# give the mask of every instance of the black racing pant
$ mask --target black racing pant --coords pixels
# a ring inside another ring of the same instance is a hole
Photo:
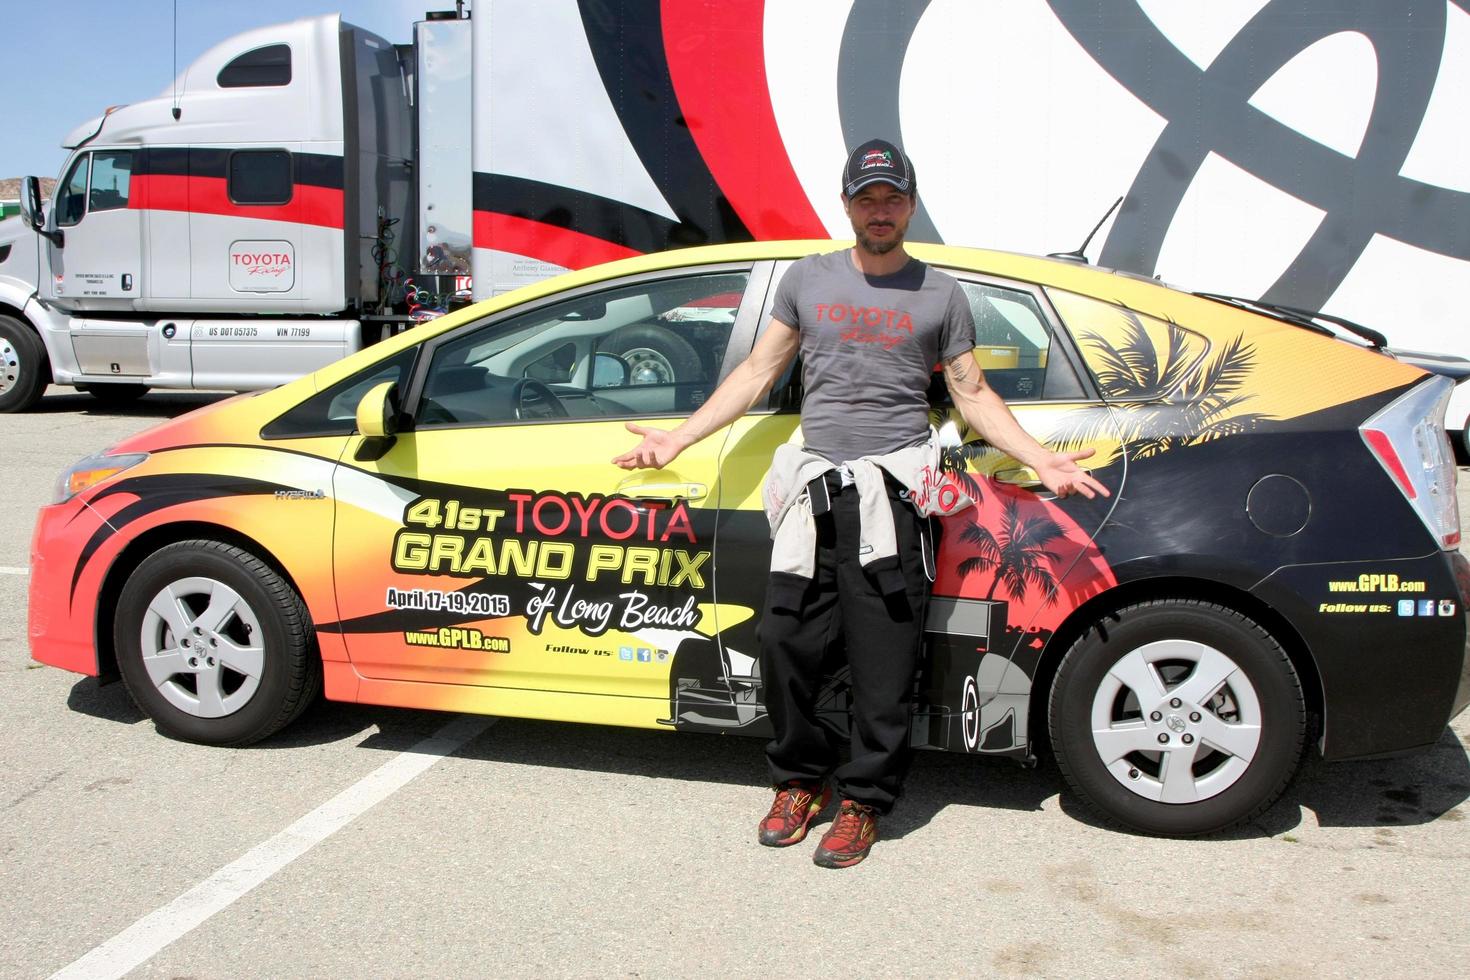
[[[911,695],[930,583],[925,569],[935,555],[928,522],[890,487],[890,506],[894,520],[903,588],[886,596],[860,562],[859,496],[855,486],[841,488],[835,473],[828,476],[831,510],[816,517],[817,549],[814,578],[795,602],[772,587],[768,592],[760,629],[764,698],[776,735],[766,748],[773,782],[818,781],[831,776],[838,794],[886,813],[898,798],[908,766]],[[817,707],[824,676],[844,663],[850,667],[851,760],[838,766],[838,750],[828,727],[819,722]]]

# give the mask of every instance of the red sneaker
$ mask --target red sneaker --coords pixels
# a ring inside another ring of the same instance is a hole
[[[761,845],[776,847],[783,847],[798,843],[806,836],[810,822],[830,801],[832,793],[830,787],[824,784],[819,787],[793,781],[777,788],[775,799],[768,814],[760,823],[758,839]]]
[[[813,862],[819,866],[829,868],[843,868],[852,866],[864,860],[876,838],[877,813],[873,808],[844,798],[841,803],[839,812],[814,853]]]

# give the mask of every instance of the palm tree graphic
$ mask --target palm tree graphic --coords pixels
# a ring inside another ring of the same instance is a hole
[[[1118,346],[1096,331],[1085,332],[1081,339],[1097,353],[1094,362],[1098,382],[1109,400],[1132,402],[1111,418],[1097,411],[1079,412],[1064,420],[1056,436],[1059,452],[1075,448],[1099,438],[1121,437],[1108,462],[1149,458],[1180,447],[1199,444],[1253,430],[1271,415],[1236,410],[1252,396],[1238,392],[1255,366],[1256,351],[1239,334],[1207,360],[1192,342],[1191,334],[1172,321],[1167,321],[1164,348],[1161,352],[1137,315],[1127,310],[1120,311],[1128,324]]]
[[[1003,582],[1009,597],[1022,601],[1033,586],[1042,590],[1045,596],[1044,605],[1052,605],[1056,600],[1057,579],[1051,568],[1059,556],[1045,546],[1064,535],[1063,530],[1054,520],[1043,514],[1021,518],[1019,498],[1008,499],[998,534],[978,522],[969,524],[960,532],[960,540],[978,547],[978,553],[961,561],[956,569],[963,578],[978,572],[995,572],[986,600],[993,599],[997,588]]]
[[[956,413],[954,423],[959,441],[959,445],[941,445],[939,467],[941,473],[950,476],[972,501],[978,505],[982,499],[983,486],[973,473],[978,462],[987,458],[1002,459],[1005,455],[978,436],[962,417]],[[933,409],[930,414],[930,424],[939,430],[951,420],[950,414],[942,409]]]

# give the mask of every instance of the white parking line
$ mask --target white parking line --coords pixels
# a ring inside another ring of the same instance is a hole
[[[28,568],[16,567],[0,566],[0,574],[20,575],[24,576],[29,574]]]
[[[497,718],[467,715],[455,719],[431,736],[398,755],[326,803],[176,898],[52,975],[52,978],[120,978],[262,883],[297,858],[489,728]]]

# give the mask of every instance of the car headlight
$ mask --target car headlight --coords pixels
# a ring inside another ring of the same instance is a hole
[[[53,504],[64,503],[76,495],[101,483],[147,459],[148,453],[110,455],[104,452],[86,458],[72,465],[58,477],[53,497]]]

